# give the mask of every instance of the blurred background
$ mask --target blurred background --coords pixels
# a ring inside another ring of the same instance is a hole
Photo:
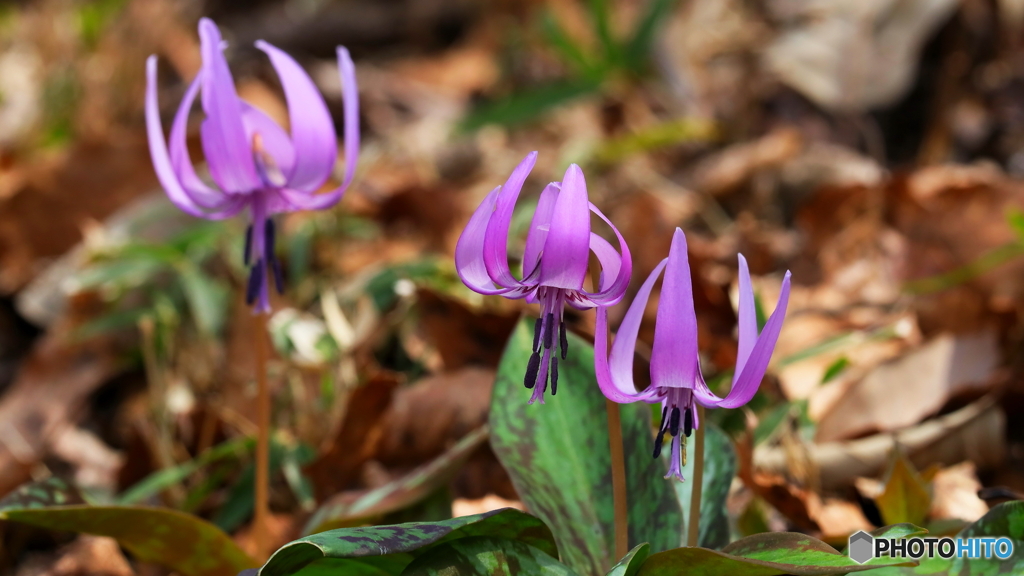
[[[839,543],[855,530],[907,520],[950,534],[1024,486],[1024,387],[1020,357],[1024,332],[1024,4],[1019,0],[334,0],[38,0],[0,3],[0,497],[26,481],[57,475],[72,479],[97,501],[166,505],[208,518],[247,545],[251,507],[255,392],[250,311],[243,303],[242,219],[211,223],[180,214],[164,197],[150,163],[143,116],[144,60],[160,56],[160,99],[165,129],[200,62],[196,24],[202,15],[215,19],[229,43],[228,57],[241,97],[288,125],[280,83],[254,41],[262,38],[293,55],[318,83],[342,132],[335,45],[347,45],[356,63],[361,99],[362,155],[353,186],[336,209],[287,215],[279,224],[288,291],[274,300],[271,382],[274,391],[273,506],[276,544],[287,542],[313,520],[333,526],[439,518],[522,504],[485,440],[490,391],[504,342],[527,305],[472,293],[456,277],[451,255],[463,226],[482,198],[531,150],[541,151],[512,226],[519,248],[540,189],[574,161],[584,168],[592,200],[621,228],[635,259],[631,295],[667,252],[674,227],[682,226],[690,241],[704,371],[711,383],[726,383],[735,359],[736,253],[748,258],[760,302],[775,303],[783,271],[793,270],[794,287],[787,322],[762,389],[748,407],[711,416],[735,441],[740,471],[728,498],[732,534],[797,529]],[[111,539],[64,535],[0,521],[0,571],[13,575],[162,574],[165,570],[127,560]],[[915,505],[887,509],[885,487],[899,480]],[[641,335],[640,355],[648,358],[655,310],[653,299]],[[592,337],[593,314],[573,313],[572,330]],[[189,132],[194,158],[200,158],[198,106]],[[359,503],[373,489],[390,494],[382,506]]]

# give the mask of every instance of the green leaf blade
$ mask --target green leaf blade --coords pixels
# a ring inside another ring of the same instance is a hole
[[[528,508],[552,527],[562,553],[561,560],[580,574],[604,574],[618,560],[613,557],[613,516],[609,445],[605,399],[595,383],[592,346],[570,334],[568,358],[559,363],[559,394],[548,396],[544,405],[527,405],[530,392],[521,384],[532,347],[532,329],[525,320],[515,329],[499,367],[493,395],[490,420],[492,446]],[[629,540],[632,545],[649,542],[652,550],[659,551],[679,546],[682,538],[682,513],[670,482],[664,479],[665,465],[651,456],[653,434],[647,406],[623,405],[620,409],[626,462],[629,505]]]
[[[375,557],[406,554],[416,556],[432,546],[461,539],[479,536],[523,542],[554,558],[559,554],[550,530],[539,519],[514,509],[503,509],[495,511],[438,522],[418,522],[386,526],[373,526],[332,530],[303,537],[288,544],[277,551],[260,570],[260,576],[288,576],[304,572],[308,565],[323,558],[341,559]]]
[[[550,556],[533,547],[521,542],[480,537],[457,540],[434,548],[421,556],[408,565],[400,576],[494,576],[503,575],[576,576],[574,572]]]
[[[256,562],[240,549],[229,536],[207,521],[179,511],[162,508],[134,506],[92,506],[84,504],[61,504],[77,500],[70,486],[56,478],[23,487],[0,502],[0,519],[24,523],[42,528],[111,537],[140,560],[161,564],[185,576],[234,576],[241,570],[255,566]]]

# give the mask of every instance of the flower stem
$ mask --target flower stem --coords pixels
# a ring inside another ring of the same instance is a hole
[[[698,546],[700,510],[702,491],[704,460],[704,445],[705,431],[704,408],[698,404],[696,407],[697,411],[697,420],[701,425],[695,430],[694,447],[694,467],[689,515],[687,545],[693,547]]]
[[[619,404],[606,399],[606,406],[612,478],[614,533],[614,550],[615,558],[611,564],[615,564],[629,552],[628,539],[628,515],[627,492],[624,451]],[[595,265],[596,261],[592,253],[590,267],[593,285],[596,289],[601,286],[599,268]]]
[[[613,501],[614,519],[614,549],[616,562],[627,554],[629,549],[628,545],[627,494],[624,454],[619,404],[606,399],[606,403],[611,461]]]
[[[258,558],[262,560],[268,557],[270,551],[269,516],[269,462],[271,402],[267,379],[268,343],[267,313],[261,312],[254,316],[256,326],[254,331],[255,345],[255,365],[257,385],[257,423],[258,431],[256,447],[254,520],[252,533],[255,552]]]

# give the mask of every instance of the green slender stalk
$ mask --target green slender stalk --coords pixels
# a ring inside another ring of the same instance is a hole
[[[687,545],[694,548],[698,545],[699,531],[700,509],[702,490],[704,459],[705,432],[704,407],[696,405],[698,422],[702,425],[696,429],[694,441],[694,472],[691,480],[693,484],[692,489],[689,515]]]

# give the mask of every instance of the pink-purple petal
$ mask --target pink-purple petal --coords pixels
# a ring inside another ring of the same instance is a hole
[[[735,375],[740,374],[758,337],[758,332],[755,302],[747,262],[743,255],[739,253],[738,260],[738,343]]]
[[[585,279],[588,265],[590,248],[590,208],[585,180],[582,170],[575,164],[571,164],[567,170],[561,184],[561,190],[556,199],[544,248],[544,256],[541,260],[540,281],[542,285],[572,290],[581,290]]]
[[[258,135],[263,151],[270,156],[275,168],[283,175],[289,173],[296,160],[296,152],[288,135],[276,122],[259,109],[243,101],[242,106],[242,114],[247,136],[251,142]],[[277,185],[284,185],[282,181]]]
[[[147,85],[145,110],[148,142],[155,171],[160,182],[172,203],[184,212],[197,217],[209,219],[220,219],[233,216],[245,205],[230,198],[224,198],[222,203],[211,207],[212,212],[208,212],[198,205],[185,191],[173,167],[164,137],[157,96],[157,56],[150,56],[147,62]]]
[[[560,183],[552,182],[547,185],[541,193],[535,212],[532,218],[526,240],[522,262],[522,275],[525,282],[535,272],[540,273],[537,269],[550,226],[551,217],[560,188]]]
[[[530,152],[513,171],[504,185],[498,190],[494,200],[493,211],[488,220],[483,241],[483,260],[488,276],[499,286],[510,287],[519,285],[519,281],[512,276],[508,263],[507,246],[509,228],[518,196],[527,177],[536,163],[537,152]]]
[[[641,392],[636,391],[633,375],[633,365],[636,343],[641,322],[653,287],[667,263],[667,258],[655,268],[638,291],[622,321],[609,354],[607,350],[607,335],[608,329],[607,308],[601,306],[597,310],[597,323],[595,339],[595,368],[599,386],[606,397],[614,402],[625,403],[651,399],[658,393],[655,385]]]
[[[608,241],[592,232],[591,237],[590,248],[597,258],[601,268],[600,282],[602,288],[613,283],[618,274],[621,266],[622,260],[621,256]]]
[[[608,328],[607,309],[598,307],[595,340],[595,371],[599,387],[605,397],[614,402],[622,404],[648,400],[653,397],[655,392],[652,388],[638,393],[635,389],[631,372],[626,379],[620,375],[616,376],[611,369],[607,353]]]
[[[322,96],[309,76],[290,55],[261,40],[256,42],[256,47],[266,53],[279,76],[283,88],[288,109],[292,145],[295,152],[295,160],[291,170],[285,173],[288,188],[307,193],[315,192],[330,176],[337,154],[337,144],[333,121]]]
[[[206,208],[211,208],[221,205],[225,199],[224,193],[209,186],[198,177],[190,157],[187,142],[187,131],[188,121],[191,109],[200,87],[201,74],[198,74],[190,85],[176,113],[170,133],[169,146],[170,160],[173,168],[185,193],[199,206]]]
[[[292,206],[292,211],[299,210],[322,210],[330,207],[336,204],[341,198],[343,191],[339,188],[332,191],[319,194],[310,194],[288,188],[279,188],[278,192],[282,198]]]
[[[617,265],[614,269],[606,267],[606,259],[602,259],[600,254],[596,253],[602,266],[602,286],[598,287],[600,291],[596,293],[583,293],[588,303],[595,306],[611,306],[618,303],[624,296],[631,278],[632,268],[631,255],[627,244],[617,228],[592,202],[589,209],[598,216],[611,227],[618,241],[620,254]],[[594,248],[593,242],[590,249]],[[609,282],[609,278],[615,279]]]
[[[202,105],[207,117],[201,127],[203,149],[213,179],[226,192],[247,194],[262,187],[263,183],[258,174],[252,153],[251,144],[246,135],[242,119],[241,103],[234,86],[233,79],[222,51],[220,34],[215,24],[207,18],[203,18],[199,25],[203,66],[200,72],[202,79]]]
[[[693,388],[699,368],[696,320],[685,236],[681,229],[676,228],[669,254],[657,313],[651,361],[651,380],[660,387]]]
[[[471,217],[457,243],[455,254],[455,265],[458,274],[467,287],[481,294],[490,295],[505,294],[518,285],[495,287],[494,283],[487,271],[484,261],[484,248],[488,225],[493,213],[498,196],[501,192],[500,185],[492,191],[481,203]]]
[[[339,46],[337,52],[339,70],[342,86],[344,130],[344,141],[345,173],[341,187],[342,193],[350,184],[354,176],[358,160],[360,146],[359,101],[357,79],[354,65],[347,48]]]
[[[722,408],[736,408],[744,405],[752,399],[755,394],[766,371],[780,333],[788,304],[791,279],[791,274],[787,272],[782,283],[779,300],[774,311],[766,323],[763,330],[757,339],[742,370],[737,369],[737,375],[729,394],[716,405]]]

